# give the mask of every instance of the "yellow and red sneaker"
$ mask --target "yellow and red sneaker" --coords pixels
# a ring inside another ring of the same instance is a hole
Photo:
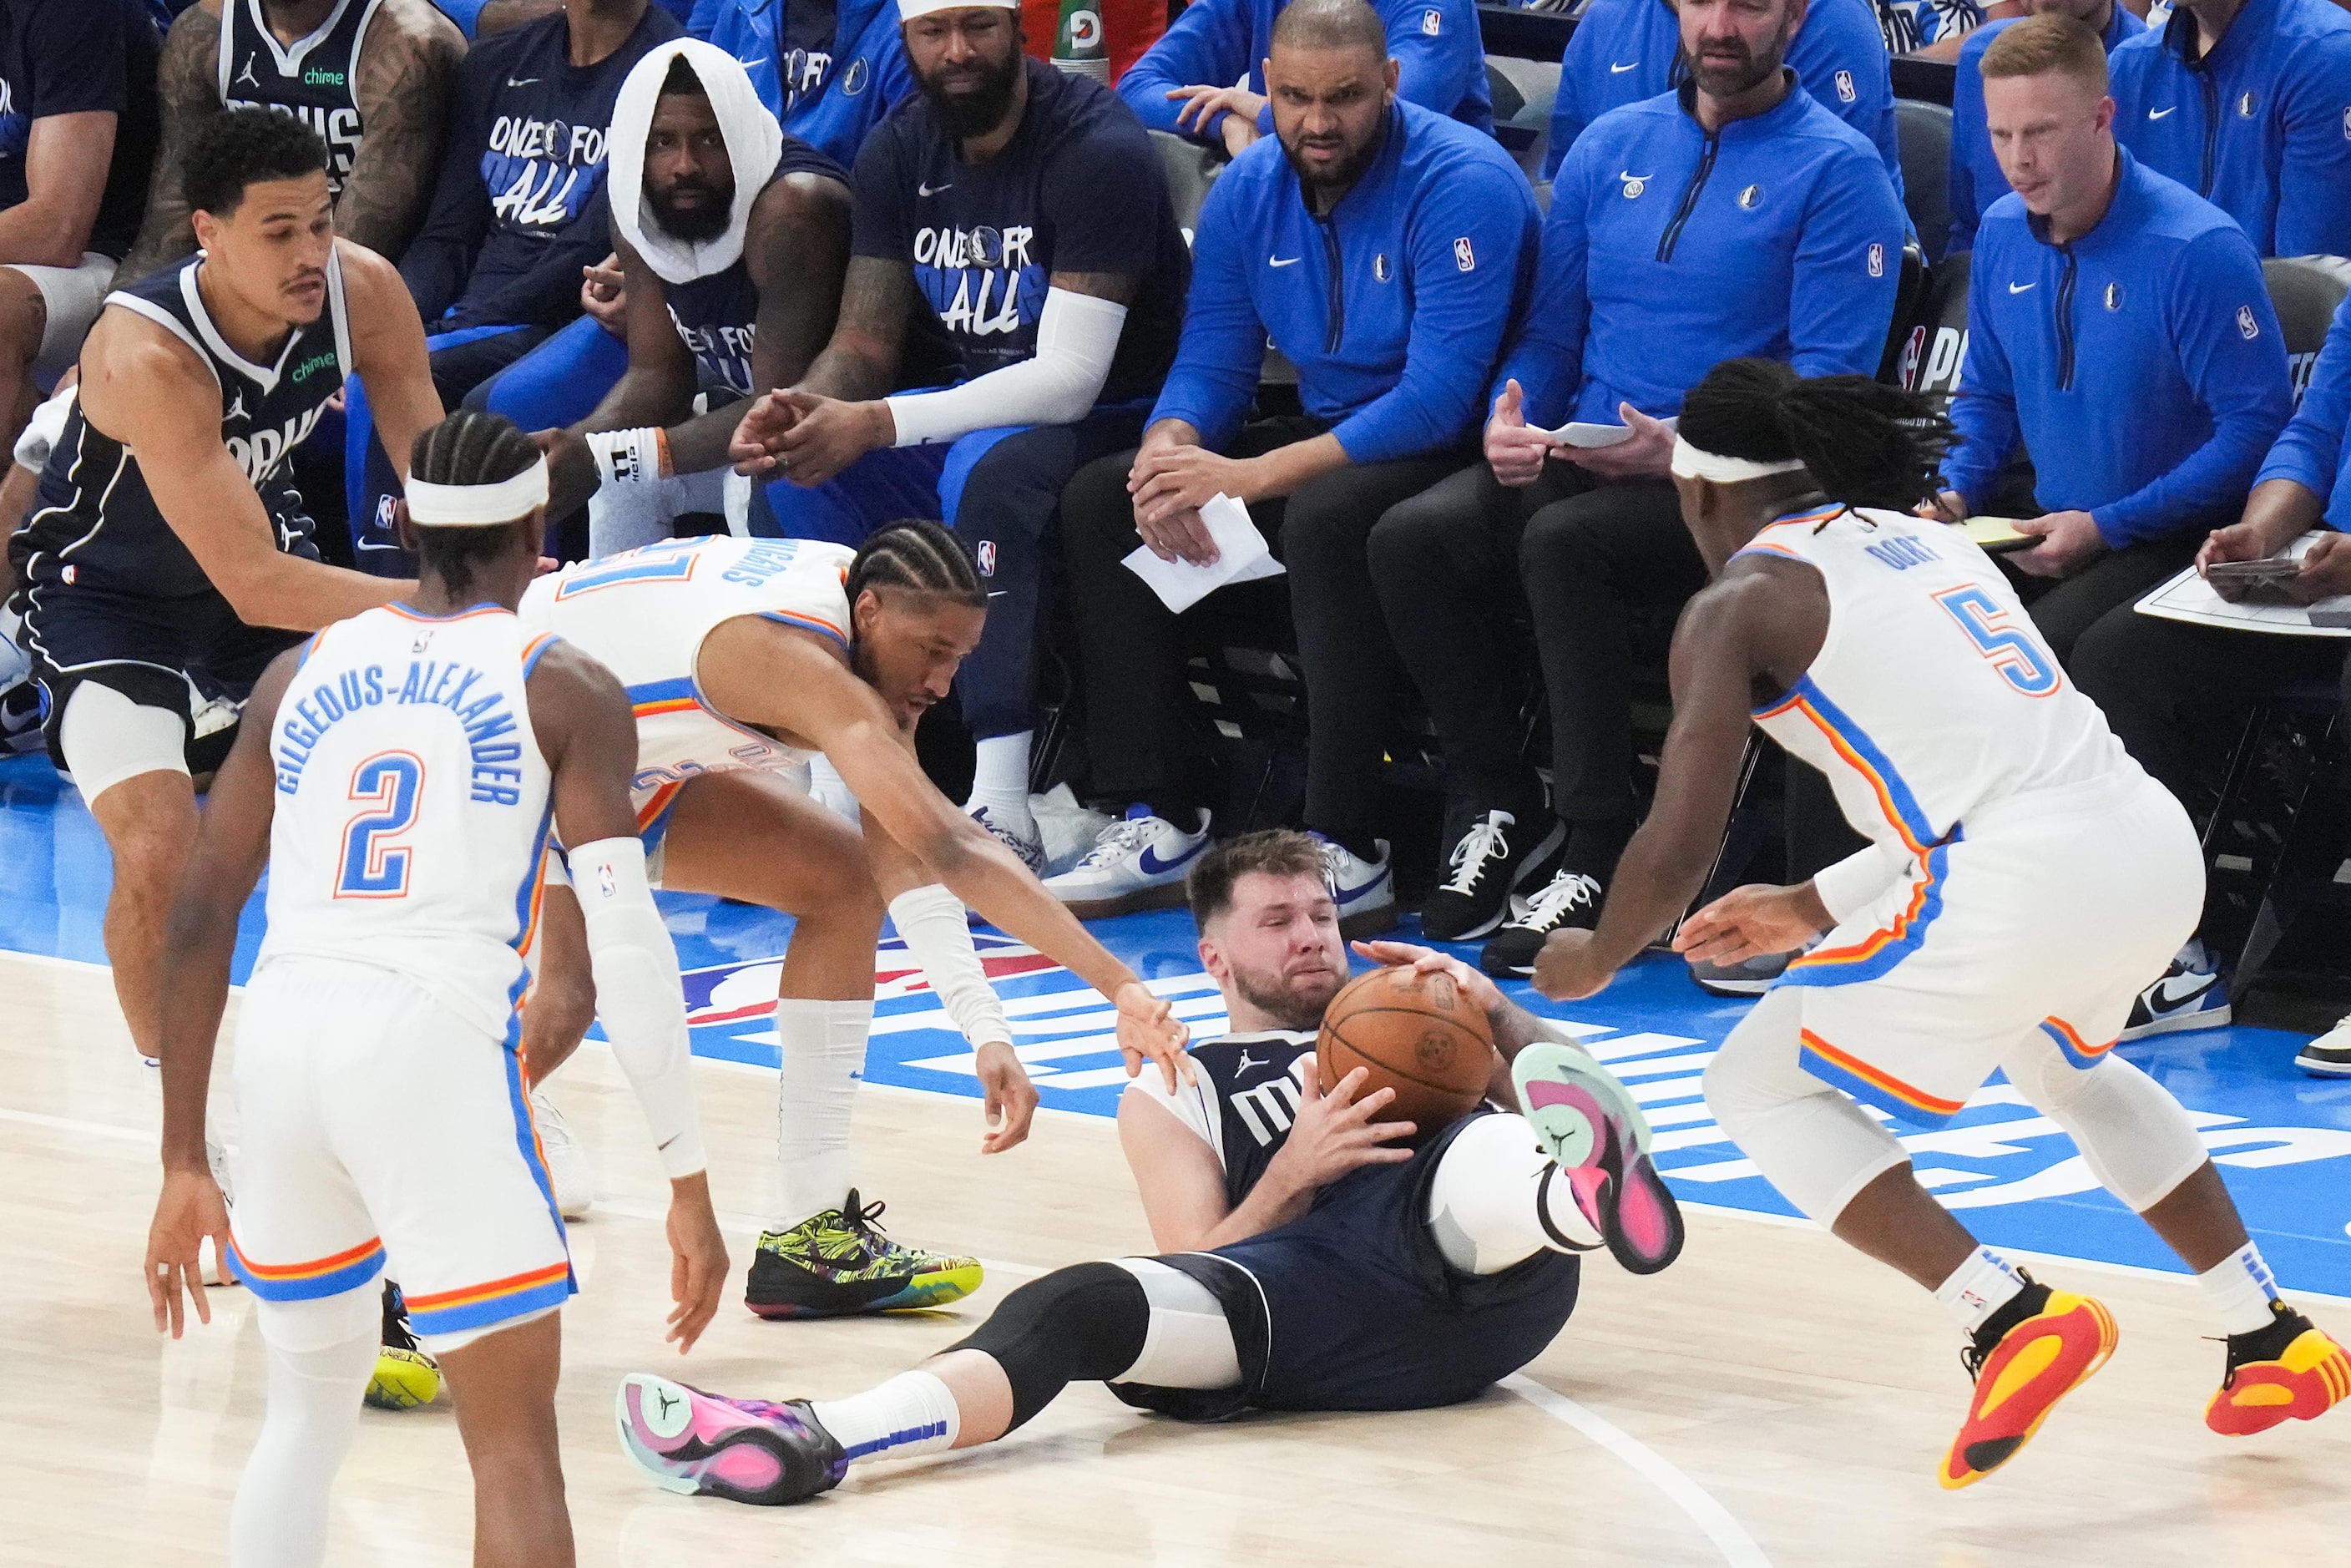
[[[2312,1420],[2351,1396],[2351,1353],[2282,1301],[2272,1301],[2273,1323],[2262,1330],[2230,1337],[2223,1384],[2207,1406],[2206,1421],[2210,1429],[2223,1436],[2247,1436],[2264,1431],[2290,1418]]]
[[[2050,1290],[2027,1277],[2025,1290],[1987,1321],[1961,1358],[1976,1383],[1968,1415],[1938,1474],[1946,1490],[1966,1487],[2005,1464],[2032,1438],[2057,1402],[2097,1371],[2112,1354],[2119,1333],[2109,1310],[2094,1298]]]

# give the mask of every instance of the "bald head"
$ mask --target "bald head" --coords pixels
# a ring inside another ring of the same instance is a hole
[[[1270,38],[1270,47],[1328,50],[1362,48],[1369,51],[1380,61],[1387,58],[1387,41],[1381,17],[1365,0],[1291,0],[1276,20]]]

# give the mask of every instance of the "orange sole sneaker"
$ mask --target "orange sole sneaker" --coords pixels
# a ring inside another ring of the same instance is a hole
[[[1980,1367],[1968,1415],[1938,1472],[1939,1484],[1948,1490],[1967,1487],[2007,1463],[2034,1436],[2056,1403],[2101,1368],[2115,1349],[2119,1331],[2108,1309],[2093,1298],[2053,1291],[2041,1312],[2008,1330]]]
[[[2205,1419],[2210,1428],[2222,1436],[2241,1437],[2262,1432],[2289,1419],[2312,1420],[2351,1396],[2351,1353],[2314,1326],[2299,1333],[2278,1358],[2237,1365],[2208,1405]]]

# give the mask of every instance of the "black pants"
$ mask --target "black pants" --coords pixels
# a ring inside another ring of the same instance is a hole
[[[1252,503],[1250,512],[1284,564],[1311,713],[1306,824],[1363,854],[1372,850],[1378,771],[1397,669],[1367,562],[1366,537],[1384,511],[1458,467],[1462,452],[1344,467],[1311,479],[1288,497]],[[1182,722],[1185,649],[1179,621],[1121,561],[1141,544],[1125,484],[1135,455],[1128,450],[1081,468],[1062,496],[1062,536],[1086,678],[1090,750],[1096,794],[1113,800],[1196,804],[1203,783]],[[1249,424],[1228,450],[1235,457],[1255,456],[1323,433],[1322,422],[1294,416]]]
[[[2014,574],[2035,625],[2062,664],[2070,670],[2076,644],[2091,628],[2108,616],[2134,617],[2133,603],[2191,562],[2205,535],[2193,529],[2182,534],[2131,545],[2105,555],[2074,575],[2035,589],[2046,580]]]
[[[1518,756],[1515,653],[1509,627],[1522,590],[1552,710],[1555,807],[1567,822],[1623,821],[1635,814],[1629,688],[1635,659],[1662,657],[1678,609],[1708,581],[1706,569],[1682,522],[1676,491],[1666,478],[1605,483],[1555,459],[1534,486],[1518,490],[1500,485],[1482,461],[1389,510],[1372,532],[1372,564],[1391,634],[1440,730],[1453,793],[1522,800],[1534,784]]]
[[[2140,765],[2185,803],[2189,799],[2194,770],[2193,737],[2200,725],[2248,708],[2286,685],[2314,680],[2341,681],[2344,709],[2351,714],[2351,668],[2343,640],[2238,632],[2136,614],[2126,610],[2100,619],[2077,643],[2067,668],[2078,687],[2101,706],[2110,726]]]

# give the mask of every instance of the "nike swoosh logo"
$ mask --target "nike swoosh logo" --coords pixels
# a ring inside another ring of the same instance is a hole
[[[2014,295],[2028,291],[2037,287],[2037,282],[2020,285],[2013,283],[2008,285],[2009,294]]]
[[[2147,998],[2152,1010],[2159,1014],[2172,1011],[2203,995],[2214,982],[2214,977],[2201,974],[2184,974],[2165,977],[2152,990]],[[2184,982],[2187,988],[2184,991],[2177,988]]]
[[[738,62],[747,68],[761,64],[766,63],[767,57],[760,57]]]
[[[1637,68],[1640,62],[1636,60],[1627,64],[1620,64],[1611,63],[1611,74],[1621,74]]]
[[[522,86],[535,84],[543,78],[507,78],[506,84],[507,88],[518,88]]]
[[[1269,266],[1272,267],[1282,267],[1298,264],[1303,257],[1280,258],[1277,257],[1269,257]]]
[[[1619,180],[1624,183],[1645,183],[1654,176],[1646,175],[1635,175],[1627,172],[1620,172]]]
[[[1197,856],[1206,846],[1207,840],[1203,840],[1177,857],[1164,861],[1157,858],[1155,846],[1146,845],[1138,860],[1139,868],[1147,875],[1155,875],[1180,867]]]
[[[2177,105],[2160,110],[2149,110],[2147,118],[2151,120],[2160,120],[2176,111]]]
[[[952,182],[934,188],[926,183],[918,183],[918,196],[926,198],[952,188]]]

